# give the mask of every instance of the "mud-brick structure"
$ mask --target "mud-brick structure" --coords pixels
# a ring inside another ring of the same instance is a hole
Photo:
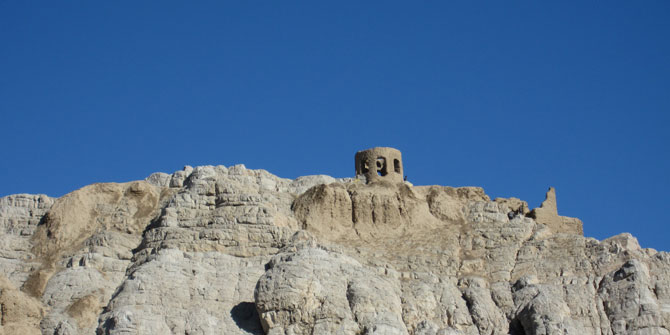
[[[393,182],[403,182],[403,169],[401,152],[395,148],[385,147],[377,147],[357,152],[355,156],[355,160],[356,176],[362,175],[366,177],[367,184],[374,181],[383,180]]]

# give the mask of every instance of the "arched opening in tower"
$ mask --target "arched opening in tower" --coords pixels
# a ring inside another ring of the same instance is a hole
[[[380,176],[386,176],[388,173],[386,161],[387,160],[383,157],[377,157],[376,162],[377,174]]]

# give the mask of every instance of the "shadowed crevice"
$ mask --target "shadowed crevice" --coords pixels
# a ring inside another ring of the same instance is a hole
[[[264,334],[256,308],[255,303],[251,302],[241,302],[232,308],[230,312],[231,317],[239,328],[252,334]]]

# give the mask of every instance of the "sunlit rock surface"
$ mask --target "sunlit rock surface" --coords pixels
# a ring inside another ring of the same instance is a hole
[[[422,334],[670,334],[670,254],[640,247],[635,238],[626,233],[601,241],[582,236],[581,221],[559,215],[553,188],[540,208],[532,209],[522,199],[490,199],[480,187],[419,186],[381,181],[368,183],[355,178],[339,179],[321,175],[284,180],[263,170],[249,170],[240,165],[187,167],[173,174],[155,173],[142,182],[93,184],[59,198],[21,194],[0,198],[0,334]]]

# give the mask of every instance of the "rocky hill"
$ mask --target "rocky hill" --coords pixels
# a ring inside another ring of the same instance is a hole
[[[670,334],[670,254],[640,247],[635,238],[626,233],[601,241],[583,236],[580,220],[558,216],[554,190],[550,189],[541,207],[530,210],[525,202],[515,198],[491,200],[480,187],[414,186],[408,183],[360,178],[336,179],[326,176],[309,176],[290,180],[239,165],[187,167],[173,174],[155,173],[142,182],[92,184],[59,198],[22,194],[0,198],[0,334],[406,334],[424,335],[475,334]]]

